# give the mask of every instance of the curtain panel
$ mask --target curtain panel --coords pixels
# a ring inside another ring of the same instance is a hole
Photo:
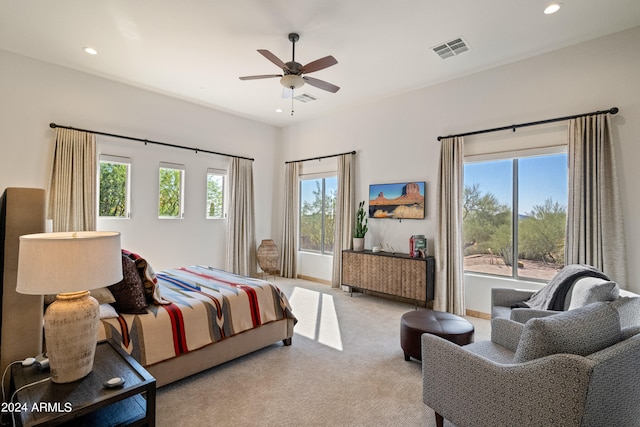
[[[568,159],[569,165],[567,222],[565,252],[565,264],[587,264],[598,268],[623,288],[626,288],[626,254],[623,222],[609,114],[601,114],[568,120]]]
[[[257,265],[255,235],[255,228],[254,195],[252,161],[233,157],[230,162],[229,173],[229,202],[228,225],[227,254],[227,270],[234,273],[252,277],[257,275]]]
[[[297,241],[298,219],[298,211],[299,201],[298,186],[299,164],[296,162],[285,164],[285,187],[283,221],[283,228],[281,266],[281,276],[289,278],[295,278],[297,273]]]
[[[436,272],[434,306],[434,310],[450,312],[459,315],[465,315],[464,284],[463,253],[463,241],[462,234],[463,230],[462,211],[463,185],[463,137],[454,137],[452,138],[444,138],[441,142],[441,153],[437,188],[438,210],[438,228],[436,242]]]
[[[338,156],[338,171],[337,175],[338,181],[335,220],[332,281],[332,288],[340,288],[342,281],[341,277],[342,265],[342,250],[351,248],[354,224],[355,206],[355,173],[354,154],[349,153]]]
[[[96,186],[97,172],[96,149],[96,138],[95,134],[69,129],[56,128],[53,159],[52,164],[48,199],[48,218],[52,219],[54,232],[69,231],[92,231],[96,229],[97,204]]]

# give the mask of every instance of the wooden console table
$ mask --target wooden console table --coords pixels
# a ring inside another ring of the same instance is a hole
[[[412,258],[408,254],[379,252],[375,253],[369,250],[358,252],[345,249],[342,253],[342,285],[358,289],[366,290],[400,297],[420,302],[425,304],[434,298],[435,259],[432,255],[426,258]]]

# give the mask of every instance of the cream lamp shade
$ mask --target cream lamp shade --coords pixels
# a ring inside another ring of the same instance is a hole
[[[78,232],[62,232],[33,234],[20,236],[20,240],[17,283],[17,292],[25,294],[42,295],[83,291],[111,285],[122,280],[122,273],[120,233],[104,231],[80,231]]]
[[[99,306],[88,290],[111,285],[122,280],[122,258],[119,232],[88,231],[72,232],[43,233],[20,236],[20,241],[16,290],[20,293],[42,295],[57,294],[56,301],[47,308],[44,318],[45,341],[51,374],[52,381],[58,383],[68,383],[82,378],[91,372],[95,353],[96,339],[99,323]]]

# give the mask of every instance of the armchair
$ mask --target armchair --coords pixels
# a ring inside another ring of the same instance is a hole
[[[441,427],[445,417],[458,427],[471,426],[529,426],[552,425],[575,426],[640,426],[640,406],[636,403],[640,392],[640,325],[620,329],[619,310],[614,304],[599,302],[551,316],[531,320],[524,324],[502,318],[492,320],[492,341],[482,341],[460,347],[436,336],[424,334],[422,340],[423,401],[436,412],[436,424]]]

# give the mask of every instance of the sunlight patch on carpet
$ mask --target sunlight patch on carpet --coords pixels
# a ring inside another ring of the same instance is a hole
[[[294,329],[295,333],[337,350],[342,351],[342,341],[338,319],[332,295],[298,287],[295,287],[289,299],[292,309],[298,321]]]

